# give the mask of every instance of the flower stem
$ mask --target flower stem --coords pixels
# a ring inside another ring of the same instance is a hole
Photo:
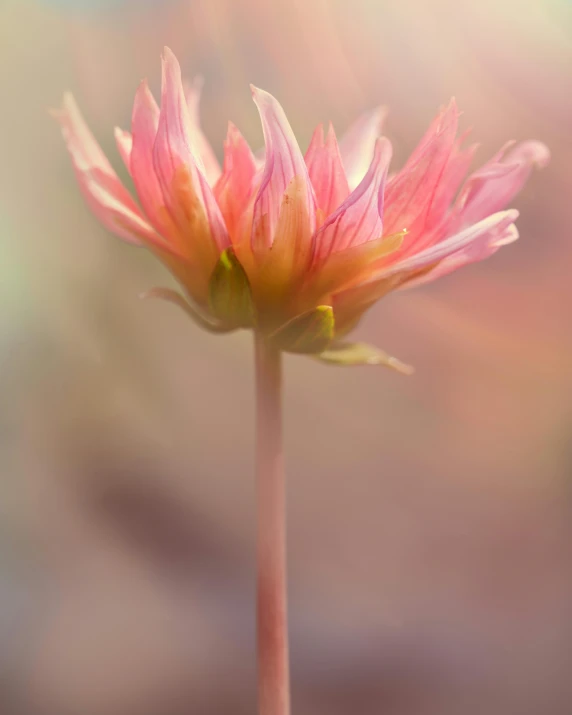
[[[258,529],[257,535],[257,619],[258,685],[259,715],[289,715],[290,709],[286,588],[285,487],[283,463],[282,432],[282,363],[280,351],[269,345],[262,336],[255,335],[256,368],[256,432],[257,436],[256,463]]]

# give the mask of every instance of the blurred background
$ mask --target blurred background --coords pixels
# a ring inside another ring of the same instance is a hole
[[[128,129],[134,91],[144,75],[158,93],[162,45],[173,48],[188,76],[203,74],[202,126],[218,151],[231,118],[256,147],[262,135],[247,85],[252,81],[280,98],[304,150],[316,123],[333,119],[339,135],[359,112],[383,102],[391,108],[386,129],[399,165],[413,148],[439,107],[455,94],[483,162],[508,139],[541,139],[554,157],[547,170],[535,174],[517,200],[521,241],[491,258],[426,287],[389,296],[371,311],[355,333],[418,368],[411,379],[378,368],[334,369],[295,356],[286,358],[286,418],[293,707],[295,715],[565,715],[572,711],[572,441],[572,278],[572,4],[567,0],[387,0],[0,0],[0,440],[0,702],[4,715],[246,715],[256,712],[254,632],[254,533],[252,351],[250,334],[219,338],[201,333],[172,305],[138,300],[139,292],[172,280],[145,252],[121,243],[99,226],[81,199],[58,128],[47,112],[71,88],[94,131],[123,178],[111,131],[116,124]]]

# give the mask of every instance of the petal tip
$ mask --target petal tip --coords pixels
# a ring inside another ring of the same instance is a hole
[[[547,145],[539,141],[531,141],[529,144],[529,155],[531,163],[538,169],[543,169],[549,164],[551,157],[550,151]]]
[[[387,137],[381,136],[376,139],[374,146],[374,157],[373,162],[382,162],[388,165],[392,157],[392,145],[390,141]]]

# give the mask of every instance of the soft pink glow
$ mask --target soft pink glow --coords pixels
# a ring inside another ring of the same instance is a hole
[[[111,230],[126,240],[147,245],[161,257],[202,310],[209,311],[207,291],[209,276],[221,252],[232,244],[250,282],[257,310],[270,328],[318,305],[333,305],[339,333],[345,332],[374,301],[390,290],[431,280],[469,263],[484,259],[519,236],[514,222],[519,212],[507,208],[535,167],[545,166],[550,156],[546,147],[535,140],[507,146],[464,182],[476,147],[463,148],[457,134],[459,113],[454,100],[441,110],[402,169],[387,179],[392,150],[388,139],[380,136],[385,110],[379,108],[361,116],[338,143],[331,125],[324,139],[323,126],[318,127],[304,157],[282,107],[271,94],[252,87],[265,138],[265,158],[262,166],[236,127],[229,125],[222,170],[199,124],[200,83],[183,87],[179,64],[170,50],[164,49],[161,106],[157,105],[145,81],[136,92],[131,133],[116,129],[117,147],[133,178],[141,210],[122,185],[85,124],[72,98],[67,96],[58,115],[82,190],[95,214]]]

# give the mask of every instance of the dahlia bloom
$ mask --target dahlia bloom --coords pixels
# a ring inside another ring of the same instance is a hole
[[[118,150],[134,182],[138,203],[125,188],[86,125],[71,95],[65,96],[62,110],[56,111],[82,192],[93,212],[108,229],[125,240],[148,248],[166,265],[181,286],[184,296],[167,289],[155,289],[149,293],[178,303],[204,328],[217,332],[249,327],[284,351],[310,354],[335,363],[384,363],[403,368],[400,363],[371,348],[350,345],[343,339],[370,306],[390,291],[433,280],[467,264],[484,259],[517,238],[516,209],[506,208],[526,181],[534,166],[543,167],[550,157],[547,148],[537,141],[507,144],[483,166],[466,178],[476,146],[463,147],[463,137],[457,138],[458,111],[454,101],[440,111],[404,167],[388,176],[392,150],[389,140],[380,135],[384,110],[375,110],[359,118],[338,144],[333,128],[317,127],[306,153],[302,154],[281,105],[268,93],[253,87],[252,94],[261,118],[265,143],[264,158],[255,155],[235,125],[229,124],[222,169],[197,119],[200,86],[184,87],[177,58],[166,48],[162,58],[162,88],[160,109],[144,80],[135,95],[131,132],[115,129]]]

